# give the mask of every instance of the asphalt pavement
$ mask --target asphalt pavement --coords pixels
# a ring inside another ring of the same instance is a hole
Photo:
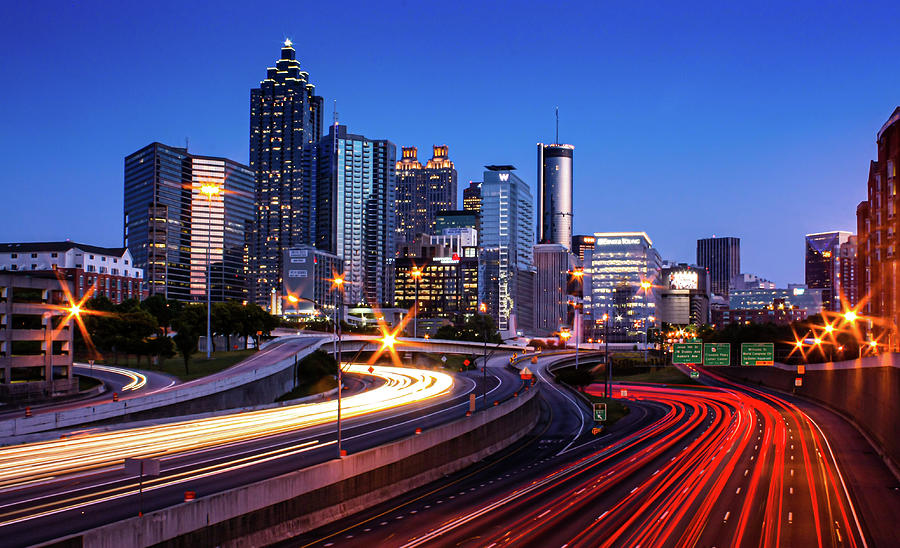
[[[181,502],[187,490],[195,491],[199,497],[279,475],[337,457],[335,423],[324,425],[201,450],[163,456],[162,476],[145,482],[142,496],[138,495],[136,478],[126,476],[120,466],[59,476],[40,481],[0,488],[0,535],[11,546],[32,544],[101,525]],[[471,391],[480,394],[481,372],[469,372],[457,376],[451,391],[442,397],[343,421],[343,448],[353,453],[411,435],[416,428],[428,428],[464,416]],[[515,373],[501,369],[488,378],[488,401],[508,399],[522,385]]]

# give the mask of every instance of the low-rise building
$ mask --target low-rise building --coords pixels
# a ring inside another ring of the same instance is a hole
[[[662,322],[679,325],[704,325],[709,323],[710,297],[710,283],[708,269],[701,267],[680,264],[662,268],[659,282],[662,287],[657,291],[657,319]]]
[[[58,271],[62,276],[73,279],[73,296],[79,300],[94,288],[92,296],[104,296],[117,304],[129,299],[142,300],[145,296],[145,290],[143,270],[134,266],[130,251],[126,248],[109,248],[65,241],[55,242],[0,243],[0,271],[28,272],[47,271]]]
[[[446,234],[439,236],[421,235],[413,242],[402,247],[400,256],[396,261],[396,268],[394,302],[397,307],[411,309],[416,301],[417,285],[418,289],[418,315],[419,319],[434,318],[453,319],[458,316],[476,313],[478,308],[478,276],[477,237],[472,229],[458,229],[464,232],[459,234]]]
[[[783,299],[774,299],[769,307],[753,309],[712,309],[712,322],[714,326],[720,328],[730,324],[756,324],[773,323],[779,325],[788,325],[793,322],[805,320],[807,316],[807,309],[792,307]]]
[[[78,392],[78,381],[72,374],[73,350],[73,328],[70,311],[72,304],[67,298],[63,286],[72,283],[59,273],[36,270],[32,271],[12,271],[0,272],[0,402],[24,403],[49,399],[53,397]]]
[[[285,249],[283,260],[283,303],[273,303],[272,310],[285,315],[309,315],[317,312],[333,319],[338,302],[338,289],[333,286],[333,281],[343,273],[343,262],[335,254],[320,250],[310,245],[297,245]]]
[[[823,290],[819,288],[813,289],[801,284],[789,284],[787,289],[767,289],[761,288],[731,291],[729,298],[729,309],[734,310],[742,310],[765,309],[771,307],[776,298],[783,300],[786,308],[794,308],[805,309],[808,315],[813,315],[821,313],[823,308]]]

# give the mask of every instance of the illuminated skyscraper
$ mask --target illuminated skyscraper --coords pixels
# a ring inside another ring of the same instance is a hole
[[[481,225],[480,239],[482,244],[479,271],[479,290],[480,300],[487,305],[488,311],[497,322],[500,330],[523,329],[530,330],[533,319],[533,303],[534,269],[533,265],[534,219],[533,198],[528,184],[513,173],[516,167],[509,165],[487,165],[482,186]]]
[[[810,289],[823,289],[823,309],[830,311],[841,311],[841,301],[840,256],[841,246],[849,240],[851,233],[843,231],[835,231],[806,235],[805,270],[805,283]]]
[[[538,143],[538,200],[537,235],[539,243],[556,243],[564,246],[567,250],[571,250],[573,218],[573,161],[574,147],[570,145]]]
[[[897,201],[898,187],[900,183],[900,107],[897,107],[877,134],[877,161],[871,161],[867,185],[867,200],[860,203],[857,209],[858,245],[858,295],[860,303],[866,303],[860,313],[874,318],[869,325],[873,338],[886,348],[894,352],[900,351],[900,260],[900,214]]]
[[[713,294],[719,295],[727,298],[729,293],[729,287],[732,277],[740,274],[740,239],[733,237],[724,237],[699,239],[697,243],[697,265],[708,269],[710,276],[710,289]]]
[[[215,301],[246,300],[246,244],[253,220],[253,173],[248,167],[228,159],[190,154],[186,149],[152,143],[125,158],[124,187],[124,245],[132,252],[134,266],[142,268],[150,295],[159,294],[179,301],[205,301],[207,260],[210,260],[211,299]],[[216,188],[216,194],[208,196],[200,190],[205,186]]]
[[[315,88],[309,82],[308,73],[302,71],[291,41],[286,39],[275,67],[267,69],[267,75],[258,88],[251,89],[250,144],[250,167],[255,173],[256,181],[255,196],[257,207],[249,254],[251,277],[249,285],[250,301],[268,307],[274,290],[280,291],[282,282],[281,263],[284,250],[296,245],[313,243],[315,239],[315,189],[311,182],[312,145],[322,137],[322,98],[314,94]]]
[[[315,154],[317,199],[317,248],[333,253],[342,261],[345,278],[345,302],[349,304],[365,303],[371,306],[389,305],[393,301],[394,291],[396,215],[395,178],[396,146],[388,140],[374,140],[347,132],[346,126],[336,124],[318,143]]]
[[[590,275],[590,285],[592,316],[595,322],[601,321],[604,314],[610,314],[610,331],[620,338],[624,337],[630,340],[638,340],[650,324],[649,317],[655,315],[655,300],[652,288],[642,288],[642,282],[657,283],[661,265],[660,255],[645,232],[615,232],[611,233],[595,233],[594,249],[591,254]]]
[[[419,234],[429,233],[438,212],[455,210],[457,201],[457,174],[453,162],[449,160],[447,145],[434,145],[433,156],[424,166],[417,160],[417,147],[402,147],[402,158],[396,163],[397,191],[397,237],[398,250],[400,245],[414,241]]]
[[[538,244],[533,247],[533,258],[535,266],[534,297],[534,332],[541,335],[550,335],[558,331],[564,324],[568,324],[568,299],[567,292],[569,277],[569,272],[574,268],[574,256],[569,253],[564,246],[557,244]]]
[[[482,194],[481,190],[482,182],[470,181],[469,186],[463,190],[463,209],[471,212],[479,213],[481,209]]]

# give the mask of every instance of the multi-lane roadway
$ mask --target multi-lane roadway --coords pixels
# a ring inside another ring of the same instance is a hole
[[[619,397],[624,389],[632,413],[594,442],[577,423],[590,421],[584,410],[573,411],[572,395],[551,388],[541,391],[548,400],[542,430],[499,458],[349,519],[284,543],[303,546],[586,546],[867,546],[871,545],[826,436],[814,421],[786,400],[703,373],[701,380],[709,387],[617,384],[613,394]],[[542,378],[551,359],[542,359],[535,369]],[[600,394],[599,385],[588,390]]]
[[[573,393],[554,383],[546,368],[560,357],[546,356],[531,366],[543,386],[541,421],[531,435],[483,463],[340,522],[287,541],[284,546],[502,546],[874,546],[827,437],[816,422],[784,397],[732,383],[704,370],[697,385],[616,384],[612,395],[624,399],[632,412],[599,436],[591,433],[593,422],[587,406]],[[324,402],[305,409],[283,408],[139,429],[41,446],[0,449],[0,535],[16,544],[37,542],[133,515],[139,510],[136,481],[123,473],[120,460],[128,456],[158,456],[164,460],[162,477],[145,482],[144,511],[179,503],[185,490],[195,490],[199,496],[263,479],[335,457],[334,403]],[[453,382],[433,373],[378,368],[371,373],[380,379],[375,389],[345,399],[344,447],[354,452],[410,434],[410,430],[457,418],[467,406],[469,393],[480,394],[481,373],[457,375]],[[506,356],[491,361],[487,402],[508,397],[521,383],[505,366]],[[86,469],[66,468],[79,461]],[[602,388],[598,385],[587,390],[598,395]],[[368,365],[356,372],[369,375]]]
[[[202,496],[275,476],[336,457],[335,400],[315,403],[93,434],[85,437],[0,448],[0,537],[12,545],[25,545],[47,540],[178,503],[189,489]],[[343,448],[352,453],[412,434],[416,428],[427,428],[463,416],[472,392],[481,394],[479,373],[451,376],[444,373],[380,366],[352,365],[351,374],[377,377],[381,381],[372,389],[342,399]],[[138,478],[126,475],[122,463],[126,457],[155,457],[161,459],[162,476],[144,480],[142,496],[138,497]],[[522,384],[512,372],[501,372],[498,377],[489,377],[488,400],[506,399]]]

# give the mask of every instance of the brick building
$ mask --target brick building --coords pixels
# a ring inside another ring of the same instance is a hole
[[[872,336],[887,348],[895,352],[900,351],[900,338],[897,331],[900,324],[900,272],[898,268],[898,235],[900,231],[900,216],[898,212],[897,186],[900,181],[897,176],[898,166],[900,162],[900,107],[897,107],[877,135],[877,160],[871,162],[868,179],[867,200],[860,203],[857,209],[858,243],[858,263],[857,284],[859,301],[864,304],[860,314],[871,318],[868,327]]]
[[[127,248],[107,248],[65,241],[61,242],[0,243],[0,271],[27,272],[49,272],[58,271],[60,277],[72,280],[73,297],[80,299],[95,285],[94,296],[104,295],[116,304],[128,299],[140,300],[145,297],[143,270],[134,266],[131,254]]]

